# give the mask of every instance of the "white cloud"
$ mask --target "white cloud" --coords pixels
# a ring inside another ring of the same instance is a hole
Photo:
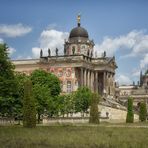
[[[55,49],[58,48],[59,50],[59,54],[62,54],[64,49],[63,50],[64,46],[63,47],[64,43],[64,39],[67,39],[69,34],[70,33],[54,30],[56,29],[53,29],[49,30],[44,30],[41,34],[39,40],[40,47],[34,47],[32,48],[32,52],[34,57],[39,57],[40,51],[41,48],[43,51],[43,56],[47,55],[48,48],[50,48],[51,52],[51,55],[55,55]]]
[[[3,43],[4,43],[4,41],[1,37],[0,39],[0,44]]]
[[[131,79],[127,76],[122,74],[119,74],[117,77],[116,81],[120,84],[118,85],[127,85],[132,84],[132,83]]]
[[[12,56],[16,51],[16,49],[12,47],[9,47],[8,50],[9,55]]]
[[[146,54],[145,54],[144,58],[140,61],[140,65],[141,69],[142,69],[148,66],[148,53]]]
[[[17,37],[22,36],[32,31],[32,28],[28,26],[24,26],[24,25],[20,23],[18,24],[11,25],[1,24],[0,27],[0,34],[5,36],[8,37]]]
[[[116,51],[121,50],[125,50],[125,49],[129,51],[129,53],[128,55],[124,55],[124,57],[135,56],[143,55],[148,52],[148,36],[145,31],[138,31],[134,30],[125,35],[124,35],[114,38],[109,37],[105,37],[102,43],[98,44],[96,44],[95,48],[95,52],[96,50],[99,56],[105,51],[107,52],[107,56],[112,56],[114,55]]]
[[[133,69],[132,76],[137,77],[138,77],[140,76],[140,72],[139,68],[134,70]]]
[[[33,47],[32,49],[33,57],[35,57],[35,58],[40,56],[40,51],[41,49],[37,47]]]

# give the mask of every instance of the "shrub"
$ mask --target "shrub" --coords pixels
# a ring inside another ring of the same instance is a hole
[[[134,122],[134,118],[133,107],[133,99],[132,98],[128,98],[128,106],[127,110],[126,123],[133,123]]]
[[[147,112],[146,103],[145,102],[141,102],[140,105],[139,116],[139,120],[142,122],[146,121]]]
[[[24,100],[23,105],[23,126],[25,127],[29,127],[31,128],[36,126],[36,116],[35,101],[33,96],[32,87],[32,82],[29,80],[28,79],[25,83],[24,88],[24,98],[23,102]]]
[[[99,124],[99,115],[98,108],[99,98],[98,94],[94,93],[93,92],[92,96],[90,110],[90,114],[89,123],[98,124]]]

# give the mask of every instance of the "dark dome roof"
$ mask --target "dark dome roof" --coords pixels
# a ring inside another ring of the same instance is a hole
[[[77,37],[81,37],[88,38],[88,34],[87,30],[80,26],[73,28],[70,33],[69,38]]]

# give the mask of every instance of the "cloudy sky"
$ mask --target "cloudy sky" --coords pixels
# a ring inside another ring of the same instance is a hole
[[[64,41],[68,36],[71,29],[76,26],[76,17],[78,13],[81,13],[81,25],[86,28],[89,34],[90,39],[93,39],[95,43],[95,49],[97,56],[101,55],[103,51],[107,51],[107,56],[111,56],[115,55],[118,68],[116,72],[116,79],[122,84],[132,84],[133,81],[137,81],[139,78],[139,74],[140,70],[145,71],[148,67],[148,0],[0,0],[0,43],[6,42],[9,47],[10,57],[13,59],[38,58],[40,49],[41,47],[44,51],[44,55],[48,54],[47,53],[47,49],[50,48],[53,54],[55,53],[55,47],[59,48],[61,55],[63,52],[63,45]]]

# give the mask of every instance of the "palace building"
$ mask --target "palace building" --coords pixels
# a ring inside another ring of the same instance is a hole
[[[138,82],[136,85],[133,81],[133,85],[129,85],[119,86],[118,91],[118,99],[123,102],[126,103],[127,103],[128,98],[131,97],[133,98],[133,102],[134,106],[139,106],[139,103],[144,101],[145,102],[148,104],[148,70],[146,70],[146,71],[143,75],[141,70],[140,75],[140,77]]]
[[[77,90],[77,88],[81,86],[85,86],[89,87],[92,91],[97,92],[103,96],[110,96],[114,97],[115,95],[115,80],[114,82],[115,71],[117,67],[115,59],[115,57],[107,57],[105,51],[102,57],[98,57],[94,56],[94,42],[89,37],[89,35],[86,29],[81,26],[80,20],[80,16],[78,16],[77,21],[77,26],[70,31],[69,37],[68,39],[64,41],[63,54],[64,52],[63,56],[58,54],[58,49],[55,50],[55,55],[51,55],[51,52],[49,48],[48,51],[48,56],[43,56],[43,51],[41,50],[40,54],[40,58],[36,59],[14,60],[13,61],[15,68],[16,71],[23,72],[27,74],[30,74],[33,70],[38,69],[43,69],[49,72],[53,73],[60,79],[61,83],[62,92],[65,93],[69,93]]]

